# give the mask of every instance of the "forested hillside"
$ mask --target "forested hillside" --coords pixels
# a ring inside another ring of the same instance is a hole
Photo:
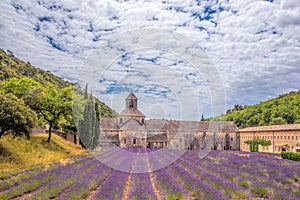
[[[0,104],[0,137],[11,132],[16,136],[26,135],[29,140],[32,127],[39,125],[49,124],[49,136],[47,141],[50,142],[52,129],[62,129],[66,131],[77,132],[77,126],[80,120],[83,120],[87,99],[87,85],[85,90],[74,84],[63,80],[51,73],[35,67],[15,57],[12,52],[0,50],[0,95],[1,99]],[[97,111],[96,114],[98,119],[101,117],[111,117],[115,114],[113,110],[89,94],[90,105],[91,103]],[[75,113],[73,110],[76,106]]]
[[[0,50],[0,81],[3,81],[12,78],[16,78],[29,77],[45,86],[46,84],[50,83],[59,87],[64,87],[72,85],[72,83],[63,80],[59,77],[55,75],[48,71],[43,70],[39,68],[32,66],[29,62],[25,62],[21,60],[14,56],[12,52],[8,51],[8,53],[7,53],[1,49]]]
[[[29,62],[25,62],[19,59],[13,55],[13,52],[9,51],[5,52],[4,50],[0,49],[0,83],[9,79],[14,78],[21,79],[19,78],[30,77],[35,81],[39,83],[44,87],[50,84],[54,85],[55,87],[62,88],[69,86],[73,86],[75,84],[70,82],[66,81],[50,72],[31,65]],[[104,117],[111,117],[115,115],[114,111],[109,107],[105,104],[97,99],[96,100],[101,109],[101,115]]]
[[[299,91],[291,92],[287,94],[281,95],[276,98],[263,102],[253,105],[247,106],[235,105],[233,109],[228,110],[226,114],[212,119],[212,120],[217,121],[217,120],[234,121],[239,128],[242,128],[252,126],[260,126],[282,124],[287,124],[300,123],[300,89]]]

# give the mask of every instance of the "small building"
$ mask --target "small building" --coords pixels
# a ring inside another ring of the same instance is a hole
[[[122,148],[140,147],[141,148],[164,148],[187,149],[223,150],[239,150],[240,145],[238,129],[233,122],[217,122],[195,121],[162,120],[153,119],[146,120],[144,115],[138,108],[138,98],[131,92],[126,99],[126,106],[124,110],[118,114],[117,118],[101,118],[100,123],[100,129],[99,146],[103,147],[112,146],[118,146]]]
[[[245,141],[249,140],[253,140],[254,138],[258,138],[271,141],[271,145],[266,147],[260,146],[258,151],[265,152],[271,152],[278,153],[283,150],[296,152],[300,152],[300,124],[286,124],[284,125],[261,126],[257,127],[250,127],[239,130],[240,134],[240,149],[243,151],[249,151],[249,145],[245,144]]]

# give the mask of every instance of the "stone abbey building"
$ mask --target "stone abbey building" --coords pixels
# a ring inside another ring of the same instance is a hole
[[[196,121],[159,120],[153,119],[147,120],[142,112],[138,108],[138,98],[131,92],[126,99],[126,108],[115,118],[102,118],[100,121],[100,132],[99,145],[103,147],[115,145],[124,148],[138,147],[143,148],[164,148],[187,149],[227,150],[239,150],[240,146],[240,141],[238,129],[233,122],[218,122]]]
[[[240,147],[242,151],[250,151],[250,146],[244,143],[248,140],[252,140],[258,138],[271,141],[271,145],[263,147],[264,146],[259,146],[259,152],[266,152],[279,153],[283,150],[295,152],[300,152],[300,124],[285,124],[281,125],[262,126],[256,127],[250,127],[243,129],[239,130],[240,134]]]

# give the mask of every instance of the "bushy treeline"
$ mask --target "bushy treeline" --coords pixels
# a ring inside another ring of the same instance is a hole
[[[15,78],[20,79],[26,77],[28,77],[39,83],[44,87],[49,85],[53,85],[57,88],[61,89],[68,86],[73,86],[76,84],[66,81],[50,72],[31,65],[30,62],[25,62],[21,60],[14,56],[13,52],[9,51],[5,52],[4,50],[0,49],[0,83],[8,79]],[[102,102],[96,98],[94,99],[100,108],[100,115],[104,117],[111,117],[116,115],[116,112],[112,110],[112,109]]]
[[[254,105],[246,106],[235,105],[233,109],[228,110],[226,115],[219,116],[211,120],[217,120],[234,121],[239,128],[243,128],[253,126],[263,126],[270,125],[287,124],[300,123],[300,90],[298,91],[289,93],[267,101],[259,103]]]
[[[281,152],[281,156],[283,159],[287,159],[296,161],[300,161],[300,152],[293,152],[283,151]]]
[[[91,107],[87,108],[85,107],[90,104],[94,110],[92,115],[96,115],[98,122],[100,116],[111,117],[115,114],[110,108],[91,95],[86,98],[87,88],[84,92],[81,88],[63,80],[49,72],[46,72],[20,60],[13,56],[12,52],[7,53],[1,50],[0,55],[0,137],[5,134],[12,133],[16,136],[25,135],[30,138],[31,129],[37,125],[49,124],[49,131],[48,142],[50,142],[52,129],[62,129],[65,131],[71,131],[76,133],[79,122],[83,120],[88,108],[91,113]],[[76,107],[74,113],[74,105]]]

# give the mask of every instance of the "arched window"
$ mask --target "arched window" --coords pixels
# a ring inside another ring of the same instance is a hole
[[[126,144],[126,139],[124,139],[124,144]]]
[[[132,108],[134,107],[134,102],[132,101],[130,101],[129,107]]]
[[[136,139],[133,139],[133,144],[136,144]]]

